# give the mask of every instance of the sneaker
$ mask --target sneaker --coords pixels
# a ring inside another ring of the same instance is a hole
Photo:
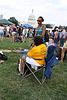
[[[19,74],[17,75],[22,76],[24,75],[19,73]]]

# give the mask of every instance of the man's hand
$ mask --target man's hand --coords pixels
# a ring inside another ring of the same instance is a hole
[[[19,51],[17,50],[11,50],[12,53],[19,53]]]
[[[39,37],[44,37],[42,35]]]

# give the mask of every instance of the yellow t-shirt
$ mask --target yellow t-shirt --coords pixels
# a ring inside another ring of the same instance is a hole
[[[44,59],[46,55],[47,49],[47,47],[43,44],[40,45],[36,47],[34,47],[26,54],[29,56],[35,59]],[[36,60],[36,62],[42,66],[44,64],[44,60]]]

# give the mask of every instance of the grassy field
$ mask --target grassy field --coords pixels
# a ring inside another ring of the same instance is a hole
[[[67,60],[62,63],[60,63],[58,62],[56,66],[52,69],[53,71],[53,73],[50,79],[46,79],[45,83],[41,86],[35,79],[33,76],[31,76],[27,78],[24,79],[24,78],[18,76],[17,68],[18,64],[18,60],[21,56],[22,58],[22,54],[17,54],[7,53],[3,53],[6,54],[8,56],[8,60],[1,64],[0,65],[0,100],[67,100]],[[19,49],[19,47],[25,48],[29,48],[30,46],[30,42],[29,44],[28,39],[24,44],[16,42],[15,43],[11,43],[11,38],[4,38],[4,43],[0,42],[0,49],[12,49],[16,48],[14,49]],[[39,77],[39,75],[41,74],[37,73],[38,77]]]

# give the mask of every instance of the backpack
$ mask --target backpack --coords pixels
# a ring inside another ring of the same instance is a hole
[[[9,58],[5,55],[0,53],[0,60],[7,60]]]
[[[44,38],[45,42],[48,42],[49,40],[49,36],[47,32],[46,31]]]

